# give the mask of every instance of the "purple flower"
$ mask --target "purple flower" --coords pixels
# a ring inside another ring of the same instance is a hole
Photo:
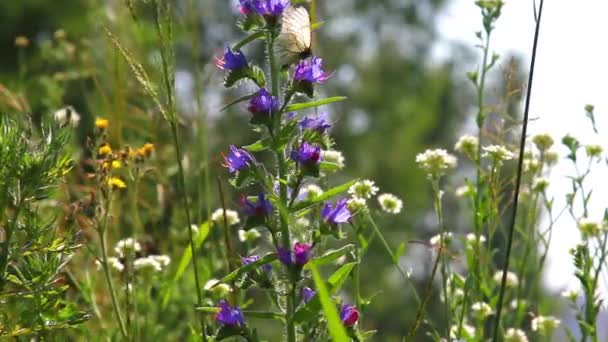
[[[251,166],[254,160],[250,153],[243,149],[238,148],[233,145],[230,145],[230,153],[226,156],[224,154],[224,162],[223,166],[227,167],[230,173],[234,173],[247,167]]]
[[[347,200],[343,198],[337,201],[335,209],[330,202],[325,203],[324,207],[322,209],[321,214],[325,222],[332,225],[336,225],[342,223],[348,223],[352,217],[352,213],[350,211],[347,207]]]
[[[248,15],[254,11],[255,9],[252,3],[254,1],[250,0],[239,0],[239,9],[242,14],[247,15]]]
[[[279,260],[282,263],[287,266],[294,264],[300,267],[304,265],[309,261],[310,257],[310,251],[313,245],[305,243],[296,242],[293,247],[293,254],[291,250],[290,250],[283,247],[279,247],[277,251]]]
[[[340,311],[340,318],[344,325],[348,327],[352,326],[357,322],[359,317],[359,313],[357,309],[353,305],[349,304],[344,304],[346,305],[343,305]]]
[[[215,317],[216,321],[222,324],[229,326],[233,326],[237,325],[244,326],[245,322],[243,314],[241,310],[237,307],[231,307],[226,300],[220,300],[218,306],[220,310]]]
[[[258,195],[258,200],[254,203],[250,201],[244,194],[241,199],[241,204],[244,209],[246,214],[250,216],[261,217],[265,217],[271,214],[273,208],[270,202],[268,201],[263,193]]]
[[[318,146],[310,144],[307,142],[303,142],[297,151],[292,151],[291,158],[295,161],[303,164],[314,165],[318,164],[321,159],[321,148]]]
[[[261,259],[260,258],[258,255],[252,255],[248,257],[242,257],[241,259],[243,264],[246,265],[257,261]],[[272,270],[272,266],[269,264],[265,264],[261,266],[264,271],[269,272]]]
[[[301,292],[302,300],[305,304],[309,302],[316,294],[316,292],[310,288],[308,287],[303,287]]]
[[[299,123],[301,130],[311,130],[323,133],[332,125],[327,122],[326,114],[324,113],[314,117],[304,117]]]
[[[258,14],[265,17],[276,17],[282,14],[285,9],[290,5],[290,0],[252,0],[248,1],[244,0],[241,0],[241,10],[243,7],[243,3],[249,3],[249,6]]]
[[[225,51],[223,56],[215,59],[217,67],[223,70],[231,71],[247,67],[248,63],[246,58],[244,54],[243,54],[241,50],[237,50],[233,52],[229,47],[226,47]]]
[[[322,69],[323,60],[319,57],[312,57],[307,59],[301,60],[296,67],[294,75],[294,80],[299,81],[313,83],[322,83],[328,79],[331,75],[326,73]]]
[[[279,104],[277,98],[271,95],[265,88],[261,88],[255,96],[251,99],[249,103],[248,110],[254,115],[262,115],[269,116],[273,113],[277,111]]]

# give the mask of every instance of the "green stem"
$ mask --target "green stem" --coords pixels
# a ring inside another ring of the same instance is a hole
[[[112,194],[111,190],[106,201],[105,210],[101,226],[97,229],[100,241],[102,258],[102,263],[104,271],[105,279],[107,283],[109,290],[112,304],[114,312],[119,324],[120,331],[124,339],[127,340],[129,339],[127,331],[119,308],[115,290],[113,284],[109,268],[106,248],[105,233],[107,226],[107,222],[109,214],[111,207],[111,198]]]

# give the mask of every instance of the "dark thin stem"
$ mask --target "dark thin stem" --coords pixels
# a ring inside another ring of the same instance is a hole
[[[513,239],[517,214],[518,202],[523,170],[523,164],[527,133],[529,115],[530,101],[532,93],[532,88],[534,71],[539,34],[544,0],[541,0],[538,11],[537,16],[532,53],[525,105],[520,142],[519,156],[515,189],[513,208],[509,228],[505,259],[499,296],[496,313],[493,335],[493,341],[497,342],[499,338],[500,322],[507,280],[507,273],[509,269],[510,257],[512,249]]]

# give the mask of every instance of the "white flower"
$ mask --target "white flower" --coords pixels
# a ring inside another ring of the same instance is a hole
[[[392,214],[397,214],[401,212],[403,205],[402,200],[392,194],[387,193],[383,193],[378,196],[378,201],[383,211]]]
[[[144,273],[151,271],[159,272],[162,270],[162,266],[159,261],[154,258],[150,257],[145,257],[143,258],[139,258],[134,261],[133,264],[135,270],[139,270],[144,271]]]
[[[323,194],[323,189],[317,185],[315,184],[309,184],[302,188],[302,194],[305,195],[305,198],[310,200]]]
[[[116,271],[121,272],[123,271],[125,267],[119,259],[115,257],[109,257],[108,259],[107,257],[108,266],[115,269]],[[102,264],[100,260],[96,260],[95,263],[96,265],[98,270],[101,270],[102,266]]]
[[[531,327],[533,331],[538,331],[542,335],[550,335],[552,331],[560,325],[561,322],[562,321],[552,316],[536,316],[531,322]]]
[[[441,234],[436,234],[438,235],[435,235],[429,239],[429,243],[434,247],[439,247],[439,246],[441,239]],[[444,234],[443,241],[445,246],[446,244],[446,246],[450,244],[453,236],[452,232],[447,232]]]
[[[354,198],[350,198],[347,202],[347,208],[353,212],[361,211],[367,209],[367,204],[365,199],[358,197],[352,197]]]
[[[533,185],[532,187],[534,191],[541,192],[545,192],[548,187],[550,183],[548,178],[540,177],[542,178],[537,178],[533,181]]]
[[[344,166],[345,159],[342,153],[342,152],[334,150],[323,150],[321,153],[322,160],[329,163],[336,164],[339,168],[343,168]]]
[[[449,153],[443,149],[437,149],[433,150],[427,150],[423,153],[417,155],[416,162],[422,170],[428,174],[433,176],[437,176],[442,174],[448,169],[456,167],[457,163],[457,158]]]
[[[523,162],[523,171],[527,173],[535,173],[539,170],[541,165],[540,164],[539,160],[533,157],[529,157],[531,158],[525,158]]]
[[[128,255],[126,254],[135,254],[135,253],[140,251],[141,249],[141,245],[135,239],[131,238],[128,238],[118,241],[114,249],[116,253],[117,254],[121,257],[124,257]]]
[[[513,159],[515,156],[513,153],[503,146],[499,145],[489,145],[482,148],[484,152],[482,155],[483,157],[490,158],[496,164],[500,164],[504,161]]]
[[[225,211],[227,224],[230,226],[238,224],[240,221],[239,216],[237,212],[233,210],[228,209]],[[223,208],[218,208],[213,212],[211,216],[211,220],[219,224],[223,224],[224,220],[224,213],[222,209]]]
[[[466,340],[471,339],[476,336],[475,335],[476,331],[474,327],[466,323],[463,323],[462,326],[461,334],[462,335],[458,336],[459,326],[456,324],[451,326],[450,331],[450,337],[453,339],[457,339],[455,338],[459,337]]]
[[[473,249],[477,244],[479,242],[480,245],[486,242],[486,240],[485,236],[481,235],[479,235],[479,240],[478,238],[475,234],[471,233],[470,233],[466,235],[467,248]]]
[[[523,331],[519,329],[512,328],[510,328],[506,330],[504,341],[507,342],[528,342],[528,339],[524,331]]]
[[[379,189],[375,186],[375,182],[371,180],[362,180],[355,183],[348,189],[348,193],[354,197],[358,197],[364,199],[369,199],[377,193]]]
[[[474,157],[477,152],[479,141],[477,137],[470,135],[462,135],[454,146],[455,150],[464,154],[470,157]]]
[[[167,267],[170,263],[171,260],[169,256],[165,255],[151,255],[147,257],[150,258],[151,258],[160,264],[161,267]]]
[[[486,318],[493,313],[492,307],[488,304],[484,302],[476,302],[471,306],[471,310],[473,311],[475,315],[481,319],[485,319]]]
[[[467,185],[463,185],[455,189],[455,194],[457,197],[461,197],[470,195],[474,193],[474,189],[471,189],[471,187]]]
[[[238,237],[239,241],[244,242],[253,242],[262,236],[261,235],[261,234],[256,228],[248,230],[247,231],[242,229],[238,230]]]
[[[519,284],[519,280],[516,274],[510,271],[507,271],[506,282],[506,287],[517,287]],[[503,272],[502,271],[498,271],[494,274],[493,279],[497,284],[501,284]]]
[[[67,106],[54,112],[54,116],[55,120],[62,126],[63,126],[69,123],[72,127],[77,127],[79,123],[80,119],[80,115],[75,110],[72,106]]]
[[[532,137],[532,141],[536,146],[539,151],[546,151],[550,148],[551,148],[554,143],[553,139],[549,134],[545,133],[543,134],[538,134]]]
[[[580,290],[576,288],[570,288],[561,292],[561,296],[572,301],[575,301],[578,297],[580,293]]]

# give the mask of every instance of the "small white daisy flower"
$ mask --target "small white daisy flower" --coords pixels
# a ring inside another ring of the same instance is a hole
[[[117,254],[121,257],[125,257],[129,254],[134,254],[137,252],[141,251],[141,246],[139,242],[132,238],[125,238],[127,239],[119,240],[117,243],[114,249],[116,253]]]
[[[170,263],[171,261],[170,257],[166,255],[151,255],[147,257],[152,259],[159,263],[159,265],[163,268],[167,267]]]
[[[253,242],[262,236],[261,235],[261,234],[257,229],[253,228],[254,229],[247,230],[247,231],[242,229],[238,230],[238,237],[239,241],[244,242]]]
[[[462,153],[471,158],[472,158],[476,155],[479,143],[479,141],[477,137],[470,135],[462,135],[454,146],[455,150]]]
[[[476,316],[481,319],[484,319],[493,314],[493,312],[492,307],[488,304],[484,302],[477,302],[473,304],[472,303],[471,309]]]
[[[226,213],[226,220],[229,226],[235,225],[239,223],[241,221],[237,212],[233,210],[227,209],[225,213]],[[218,208],[213,212],[211,216],[211,220],[219,224],[223,224],[224,216],[222,208]]]
[[[457,158],[449,153],[443,149],[436,149],[432,150],[427,150],[423,153],[418,154],[416,158],[416,162],[421,169],[426,172],[429,176],[433,176],[435,177],[443,174],[447,170],[456,167],[457,163]]]
[[[475,337],[476,333],[476,331],[474,327],[466,323],[463,323],[461,329],[462,327],[461,333],[459,337],[465,340],[471,339]],[[456,339],[458,337],[459,325],[456,325],[456,324],[451,326],[450,331],[450,336],[452,339]]]
[[[516,287],[519,285],[519,281],[518,276],[514,273],[510,271],[507,271],[506,282],[506,287]],[[493,280],[498,284],[501,284],[503,272],[501,271],[497,271],[493,276]]]
[[[368,199],[372,197],[377,193],[379,189],[375,186],[375,182],[371,180],[362,180],[355,183],[348,189],[348,193],[353,197],[356,197],[364,199]]]
[[[538,134],[532,137],[532,141],[536,146],[538,150],[544,152],[546,151],[553,146],[554,142],[553,138],[549,135],[549,134],[546,133],[542,134]]]
[[[317,185],[315,184],[308,184],[302,188],[301,195],[302,193],[305,197],[305,198],[309,200],[319,196],[323,194],[323,189]]]
[[[561,322],[562,321],[553,316],[536,316],[531,322],[531,327],[533,331],[538,331],[542,335],[550,335],[552,331],[560,325]]]
[[[506,342],[528,342],[528,339],[524,331],[518,329],[512,328],[508,328],[505,333],[504,340]]]
[[[403,204],[402,200],[392,194],[387,193],[383,193],[378,196],[378,201],[383,211],[392,214],[398,214],[402,211]]]
[[[367,203],[365,199],[358,197],[354,197],[352,198],[351,198],[347,201],[347,205],[348,209],[354,212],[362,211],[367,209]]]
[[[335,150],[323,150],[321,153],[321,157],[323,161],[330,163],[335,164],[340,168],[343,168],[345,164],[345,159],[342,153],[342,152]]]
[[[510,160],[515,157],[514,153],[509,150],[503,146],[499,145],[491,145],[482,147],[484,152],[482,155],[483,157],[491,159],[495,164],[500,165],[504,161]]]

